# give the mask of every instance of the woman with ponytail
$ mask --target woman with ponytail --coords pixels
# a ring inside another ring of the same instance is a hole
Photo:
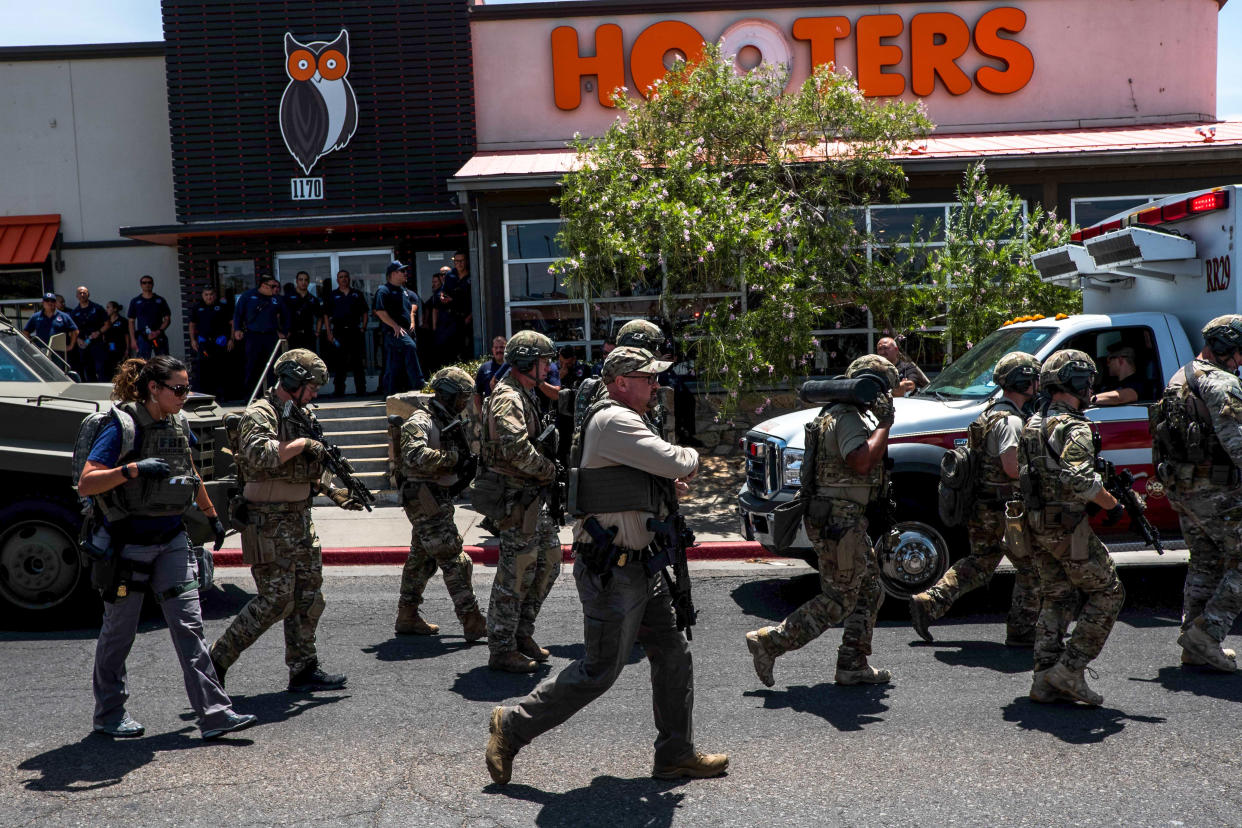
[[[196,563],[183,523],[184,514],[196,505],[212,523],[219,549],[225,531],[192,462],[191,447],[196,441],[181,410],[190,389],[186,365],[165,354],[147,360],[130,359],[121,364],[114,377],[114,416],[99,430],[83,469],[78,488],[79,495],[91,497],[104,530],[110,537],[110,554],[117,576],[103,585],[104,618],[96,648],[93,684],[95,700],[94,731],[115,738],[141,737],[146,730],[125,710],[128,697],[125,660],[134,642],[143,599],[142,585],[159,601],[178,655],[190,704],[197,714],[204,740],[252,726],[257,717],[236,714],[214,669],[204,641]]]

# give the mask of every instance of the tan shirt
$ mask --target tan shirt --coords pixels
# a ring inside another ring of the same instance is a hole
[[[864,412],[853,406],[838,406],[841,410],[836,418],[831,439],[835,440],[837,454],[844,463],[847,456],[858,448],[865,446],[871,434],[877,428],[874,416],[870,411]],[[865,505],[871,501],[871,488],[867,486],[850,486],[833,489],[832,495]]]
[[[698,468],[698,453],[690,448],[672,445],[651,432],[638,413],[622,405],[613,405],[596,414],[583,435],[582,468],[597,468],[622,465],[636,468],[659,477],[677,479],[688,475]],[[654,534],[645,527],[653,513],[640,511],[595,514],[597,519],[604,528],[615,526],[619,530],[614,542],[620,546],[632,549],[642,549],[652,542]],[[574,526],[574,541],[591,542],[579,519]]]

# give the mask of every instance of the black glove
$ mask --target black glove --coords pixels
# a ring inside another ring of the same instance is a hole
[[[1107,526],[1112,526],[1118,523],[1125,514],[1125,508],[1121,503],[1117,503],[1114,507],[1105,511],[1105,518],[1102,525]]]
[[[213,516],[210,520],[215,542],[214,541],[213,551],[219,551],[223,546],[226,536],[226,529],[218,516]]]
[[[302,452],[315,460],[321,460],[324,456],[326,452],[325,446],[319,441],[309,438],[305,438],[305,446]]]
[[[171,477],[172,473],[172,469],[168,462],[161,458],[145,458],[135,463],[136,469],[136,476],[139,478],[149,478],[161,480]]]

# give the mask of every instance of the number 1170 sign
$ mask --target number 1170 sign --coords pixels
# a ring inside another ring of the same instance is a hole
[[[290,178],[292,200],[323,200],[324,194],[323,177],[312,177],[308,178]]]

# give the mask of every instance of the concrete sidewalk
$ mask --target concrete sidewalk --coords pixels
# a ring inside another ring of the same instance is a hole
[[[312,506],[312,515],[324,554],[324,564],[387,564],[404,562],[410,542],[411,526],[401,506],[377,503],[372,512],[349,512],[333,506]],[[771,556],[758,543],[744,541],[738,533],[695,532],[698,543],[691,553],[693,559],[743,559]],[[496,564],[499,540],[479,526],[481,516],[467,505],[456,504],[455,520],[466,550],[476,563]],[[222,549],[214,555],[216,566],[242,566],[240,536],[231,532]],[[567,561],[572,528],[567,525],[560,528],[559,537]]]

